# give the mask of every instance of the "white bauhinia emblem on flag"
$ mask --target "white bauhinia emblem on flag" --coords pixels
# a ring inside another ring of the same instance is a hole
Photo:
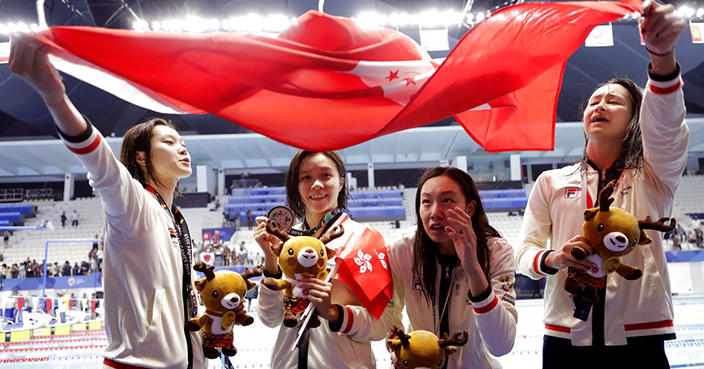
[[[354,260],[356,264],[360,266],[360,270],[359,273],[365,273],[368,269],[371,273],[373,270],[372,266],[369,260],[371,260],[371,255],[367,254],[364,254],[361,249],[357,252],[358,257],[354,257]]]
[[[379,261],[384,268],[388,270],[388,268],[385,260],[385,255],[382,251],[382,253],[379,253],[375,248],[374,252],[376,253],[379,260]]]

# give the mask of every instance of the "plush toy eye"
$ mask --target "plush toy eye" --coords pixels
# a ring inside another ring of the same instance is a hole
[[[599,224],[597,228],[598,230],[599,231],[603,231],[605,227],[603,223]]]
[[[219,294],[218,295],[218,291],[213,291],[212,293],[212,297],[215,299],[217,299]]]
[[[293,256],[294,255],[294,251],[291,247],[289,250],[288,248],[288,254],[289,256]]]
[[[409,367],[407,366],[409,365],[407,360],[403,360],[403,364],[405,367]]]
[[[326,252],[322,249],[321,248],[320,253],[321,257],[324,257],[324,252]]]
[[[441,368],[443,363],[443,360],[439,360],[438,363],[438,368]]]
[[[635,239],[633,241],[633,246],[635,246],[638,241],[639,240]]]

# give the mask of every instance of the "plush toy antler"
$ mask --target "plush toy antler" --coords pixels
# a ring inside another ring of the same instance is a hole
[[[203,262],[199,262],[192,267],[196,271],[204,273],[207,280],[208,281],[212,281],[215,277],[214,268],[216,267],[212,266],[207,266],[207,264]]]
[[[457,332],[450,338],[447,333],[444,333],[443,337],[438,340],[438,345],[443,348],[452,345],[456,345],[461,346],[467,343],[468,339],[468,333],[463,331],[464,332]]]
[[[266,225],[266,229],[269,233],[274,235],[281,240],[282,244],[289,240],[290,237],[289,237],[287,233],[279,228],[277,223],[273,221],[269,220],[268,220]]]
[[[323,235],[320,239],[323,244],[326,244],[335,239],[338,238],[344,234],[344,228],[341,224],[340,226],[334,228],[332,232],[328,234]]]
[[[643,230],[647,229],[651,229],[663,232],[668,232],[673,230],[676,226],[676,220],[673,218],[669,218],[665,217],[661,218],[656,222],[653,222],[650,216],[648,216],[643,220],[638,220],[639,228]],[[669,220],[670,224],[668,225],[664,224]]]
[[[395,334],[396,334],[400,342],[403,347],[407,347],[410,345],[410,341],[411,336],[405,333],[402,328],[399,328],[395,326],[391,326],[391,331]],[[398,348],[392,343],[390,343],[390,348],[391,346],[392,350]]]
[[[614,182],[609,182],[602,190],[599,194],[599,211],[609,211],[610,205],[613,203],[614,199],[610,197],[612,195],[614,187]]]
[[[241,275],[243,279],[248,280],[253,277],[261,276],[263,273],[263,269],[262,265],[258,265],[251,270],[248,269],[250,268],[245,268],[245,270]]]

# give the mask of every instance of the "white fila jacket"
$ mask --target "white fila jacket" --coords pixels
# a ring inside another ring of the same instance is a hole
[[[89,124],[87,132],[79,137],[62,137],[66,145],[89,172],[88,177],[90,184],[100,196],[105,214],[103,284],[105,295],[105,321],[108,344],[103,356],[120,364],[157,368],[186,368],[188,351],[184,330],[184,304],[182,298],[182,284],[183,266],[179,243],[171,237],[171,232],[175,232],[173,222],[156,198],[139,183],[116,158],[103,136]],[[207,368],[207,363],[204,357],[199,332],[191,332],[189,336],[192,346],[194,362],[193,368]]]
[[[611,206],[620,208],[642,219],[649,215],[655,220],[672,215],[674,197],[686,164],[689,130],[684,120],[685,109],[680,76],[668,81],[654,81],[652,74],[645,91],[640,116],[646,165],[637,173],[631,169],[624,170],[612,196],[615,200]],[[673,311],[666,257],[662,245],[662,232],[647,230],[653,241],[650,245],[637,246],[633,252],[621,258],[622,262],[643,270],[643,277],[634,281],[628,281],[615,274],[607,277],[604,330],[605,345],[627,345],[627,337],[662,335],[665,339],[674,336]],[[577,164],[559,169],[543,172],[536,181],[530,195],[521,230],[521,242],[516,251],[516,260],[520,272],[534,279],[544,278],[547,274],[540,266],[544,253],[551,249],[557,249],[573,237],[581,234],[584,206],[582,200],[582,177]],[[567,272],[567,267],[546,279],[544,318],[546,335],[570,339],[575,346],[590,346],[592,342],[592,313],[586,323],[573,317],[573,308],[569,294],[563,287]],[[586,174],[588,190],[592,199],[597,199],[598,173],[589,166]]]
[[[487,296],[479,301],[470,301],[468,276],[460,264],[456,267],[446,310],[449,320],[449,330],[451,334],[458,331],[467,331],[469,335],[468,342],[448,358],[448,369],[477,368],[502,368],[495,356],[500,356],[512,351],[516,334],[517,312],[515,305],[515,269],[513,249],[504,239],[494,237],[487,241],[491,254],[489,287]],[[441,311],[428,304],[420,288],[420,280],[415,279],[413,273],[413,246],[416,226],[401,231],[387,242],[389,257],[394,283],[394,301],[396,318],[400,320],[404,304],[411,324],[411,330],[426,330],[438,335]],[[436,285],[440,286],[440,273],[436,273]],[[439,297],[436,293],[434,306],[438,305]],[[474,295],[481,295],[486,291],[476,291]],[[438,272],[441,266],[436,263]]]

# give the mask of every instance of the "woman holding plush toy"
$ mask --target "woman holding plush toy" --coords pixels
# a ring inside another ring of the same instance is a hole
[[[689,129],[684,121],[685,110],[679,66],[676,62],[674,47],[686,25],[685,21],[677,16],[672,5],[661,5],[649,0],[641,6],[644,19],[640,28],[651,63],[648,69],[649,79],[644,93],[629,79],[616,79],[599,86],[590,97],[582,119],[587,142],[583,157],[573,165],[560,169],[543,172],[537,180],[530,195],[522,227],[523,242],[516,252],[517,264],[522,273],[536,280],[548,276],[545,294],[543,368],[637,367],[669,368],[663,341],[674,338],[673,313],[668,272],[661,235],[650,231],[649,235],[654,241],[648,246],[636,246],[634,251],[622,258],[623,262],[641,269],[644,276],[635,280],[628,280],[612,274],[607,276],[605,288],[598,291],[595,305],[578,298],[572,299],[570,293],[563,289],[569,267],[586,270],[596,266],[592,262],[575,258],[571,252],[578,246],[593,254],[593,249],[581,235],[586,209],[595,207],[598,194],[608,183],[615,183],[612,207],[624,209],[642,220],[649,216],[656,219],[670,216],[677,187],[686,164]]]
[[[426,171],[419,181],[415,204],[417,226],[402,231],[388,242],[389,259],[394,281],[394,301],[396,317],[400,320],[402,310],[405,305],[412,329],[430,331],[440,338],[446,333],[451,337],[457,332],[465,331],[469,334],[467,344],[459,347],[457,352],[448,357],[442,368],[501,368],[500,364],[494,356],[501,356],[511,351],[515,340],[517,315],[513,285],[515,281],[515,269],[513,249],[488,222],[474,180],[466,173],[454,167],[435,167]]]
[[[108,344],[104,354],[104,368],[207,368],[199,332],[190,332],[185,327],[186,322],[195,315],[196,304],[191,267],[192,246],[185,220],[173,204],[173,197],[179,194],[177,186],[179,180],[191,174],[190,156],[181,137],[167,121],[155,118],[131,128],[125,133],[119,162],[102,135],[79,113],[66,94],[59,74],[48,61],[47,49],[31,38],[23,35],[13,35],[10,68],[40,93],[53,117],[58,131],[66,145],[89,172],[90,184],[100,196],[105,214],[104,260],[105,320]]]
[[[306,328],[297,349],[290,351],[299,329],[284,326],[283,292],[270,289],[264,285],[260,286],[257,309],[259,318],[267,327],[281,326],[272,352],[271,367],[284,369],[301,368],[375,368],[376,364],[369,340],[382,340],[390,330],[394,317],[392,308],[388,307],[378,320],[363,307],[350,288],[343,282],[333,279],[329,282],[313,278],[307,278],[297,286],[308,291],[308,299],[314,304],[317,315],[329,321],[314,328]],[[341,225],[344,229],[344,234],[325,245],[336,251],[345,244],[352,234],[363,231],[364,226],[351,220],[345,212],[349,191],[345,181],[346,173],[345,165],[338,153],[333,151],[318,153],[299,151],[291,160],[286,176],[286,189],[288,203],[296,216],[303,219],[296,232],[318,238],[324,235],[332,235]],[[258,217],[254,237],[265,254],[264,277],[281,278],[278,259],[270,247],[281,241],[266,230],[267,217]]]

